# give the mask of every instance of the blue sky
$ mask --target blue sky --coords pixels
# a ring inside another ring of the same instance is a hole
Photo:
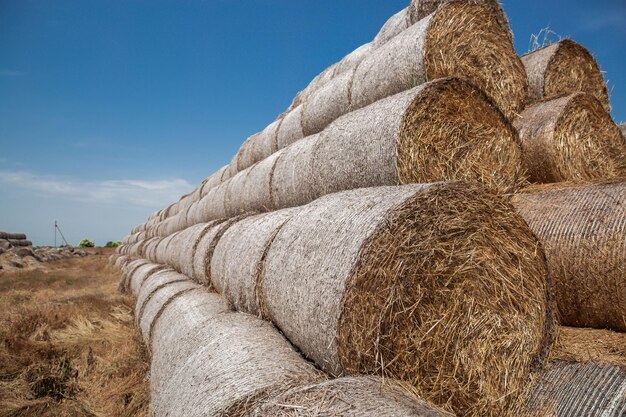
[[[295,94],[320,71],[360,45],[371,40],[387,18],[408,4],[408,0],[301,0],[297,1],[275,0],[0,0],[0,230],[26,232],[36,244],[52,244],[54,220],[58,220],[68,240],[74,244],[87,237],[99,244],[122,238],[132,226],[144,221],[149,213],[173,201],[230,160],[244,138],[264,127],[286,108]],[[626,3],[622,0],[508,1],[503,4],[515,34],[516,48],[520,54],[528,51],[530,35],[548,26],[559,35],[571,37],[592,50],[609,80],[615,121],[626,121]]]

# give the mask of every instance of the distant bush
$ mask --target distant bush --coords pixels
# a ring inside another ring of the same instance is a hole
[[[81,247],[95,247],[95,245],[93,241],[86,239],[82,239],[84,240],[81,240],[78,246]]]
[[[121,245],[123,243],[120,241],[110,241],[106,243],[105,247],[108,248],[115,248]]]

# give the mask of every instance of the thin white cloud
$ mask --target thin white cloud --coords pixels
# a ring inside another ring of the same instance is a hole
[[[112,204],[127,204],[145,207],[163,207],[175,200],[193,188],[189,182],[183,179],[151,180],[121,180],[87,181],[35,174],[25,171],[0,171],[0,182],[12,187],[33,191],[47,195],[71,199],[81,201]]]
[[[24,73],[20,71],[4,69],[0,69],[0,76],[7,77],[13,77],[20,76],[24,75]]]
[[[602,14],[587,16],[582,20],[582,27],[588,31],[598,31],[610,28],[622,28],[626,23],[626,12],[621,10],[617,10],[613,12],[606,12]]]

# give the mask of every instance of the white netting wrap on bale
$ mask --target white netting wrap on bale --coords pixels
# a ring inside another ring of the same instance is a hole
[[[222,235],[214,250],[211,262],[211,283],[217,292],[221,293],[236,310],[256,315],[260,314],[256,298],[257,281],[262,262],[271,241],[282,225],[292,216],[298,213],[299,209],[286,209],[269,213],[248,217],[234,224]]]
[[[247,314],[224,312],[222,302],[207,294],[201,308],[204,320],[180,326],[178,318],[188,313],[190,303],[198,309],[201,292],[191,291],[178,296],[165,306],[153,327],[152,350],[153,357],[152,368],[156,369],[165,363],[169,373],[153,372],[151,380],[151,406],[154,414],[174,416],[241,415],[253,402],[278,391],[283,391],[296,386],[319,381],[323,378],[315,368],[304,360],[274,328],[271,324]],[[177,357],[179,362],[174,367],[168,363]],[[185,351],[184,356],[177,352],[181,349]]]

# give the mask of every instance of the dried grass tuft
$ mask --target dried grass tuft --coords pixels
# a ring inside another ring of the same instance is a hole
[[[504,200],[480,187],[466,184],[433,184],[358,190],[325,196],[308,205],[283,225],[270,246],[264,263],[259,294],[263,315],[271,319],[302,352],[330,374],[355,373],[373,373],[410,381],[424,399],[464,416],[506,415],[522,398],[533,368],[541,366],[552,332],[553,322],[548,290],[547,270],[539,243],[523,221]]]
[[[532,187],[515,196],[514,201],[518,211],[543,244],[554,285],[560,322],[565,325],[581,327],[607,328],[626,332],[626,242],[625,236],[626,220],[626,182],[622,180],[588,184],[554,184]]]

